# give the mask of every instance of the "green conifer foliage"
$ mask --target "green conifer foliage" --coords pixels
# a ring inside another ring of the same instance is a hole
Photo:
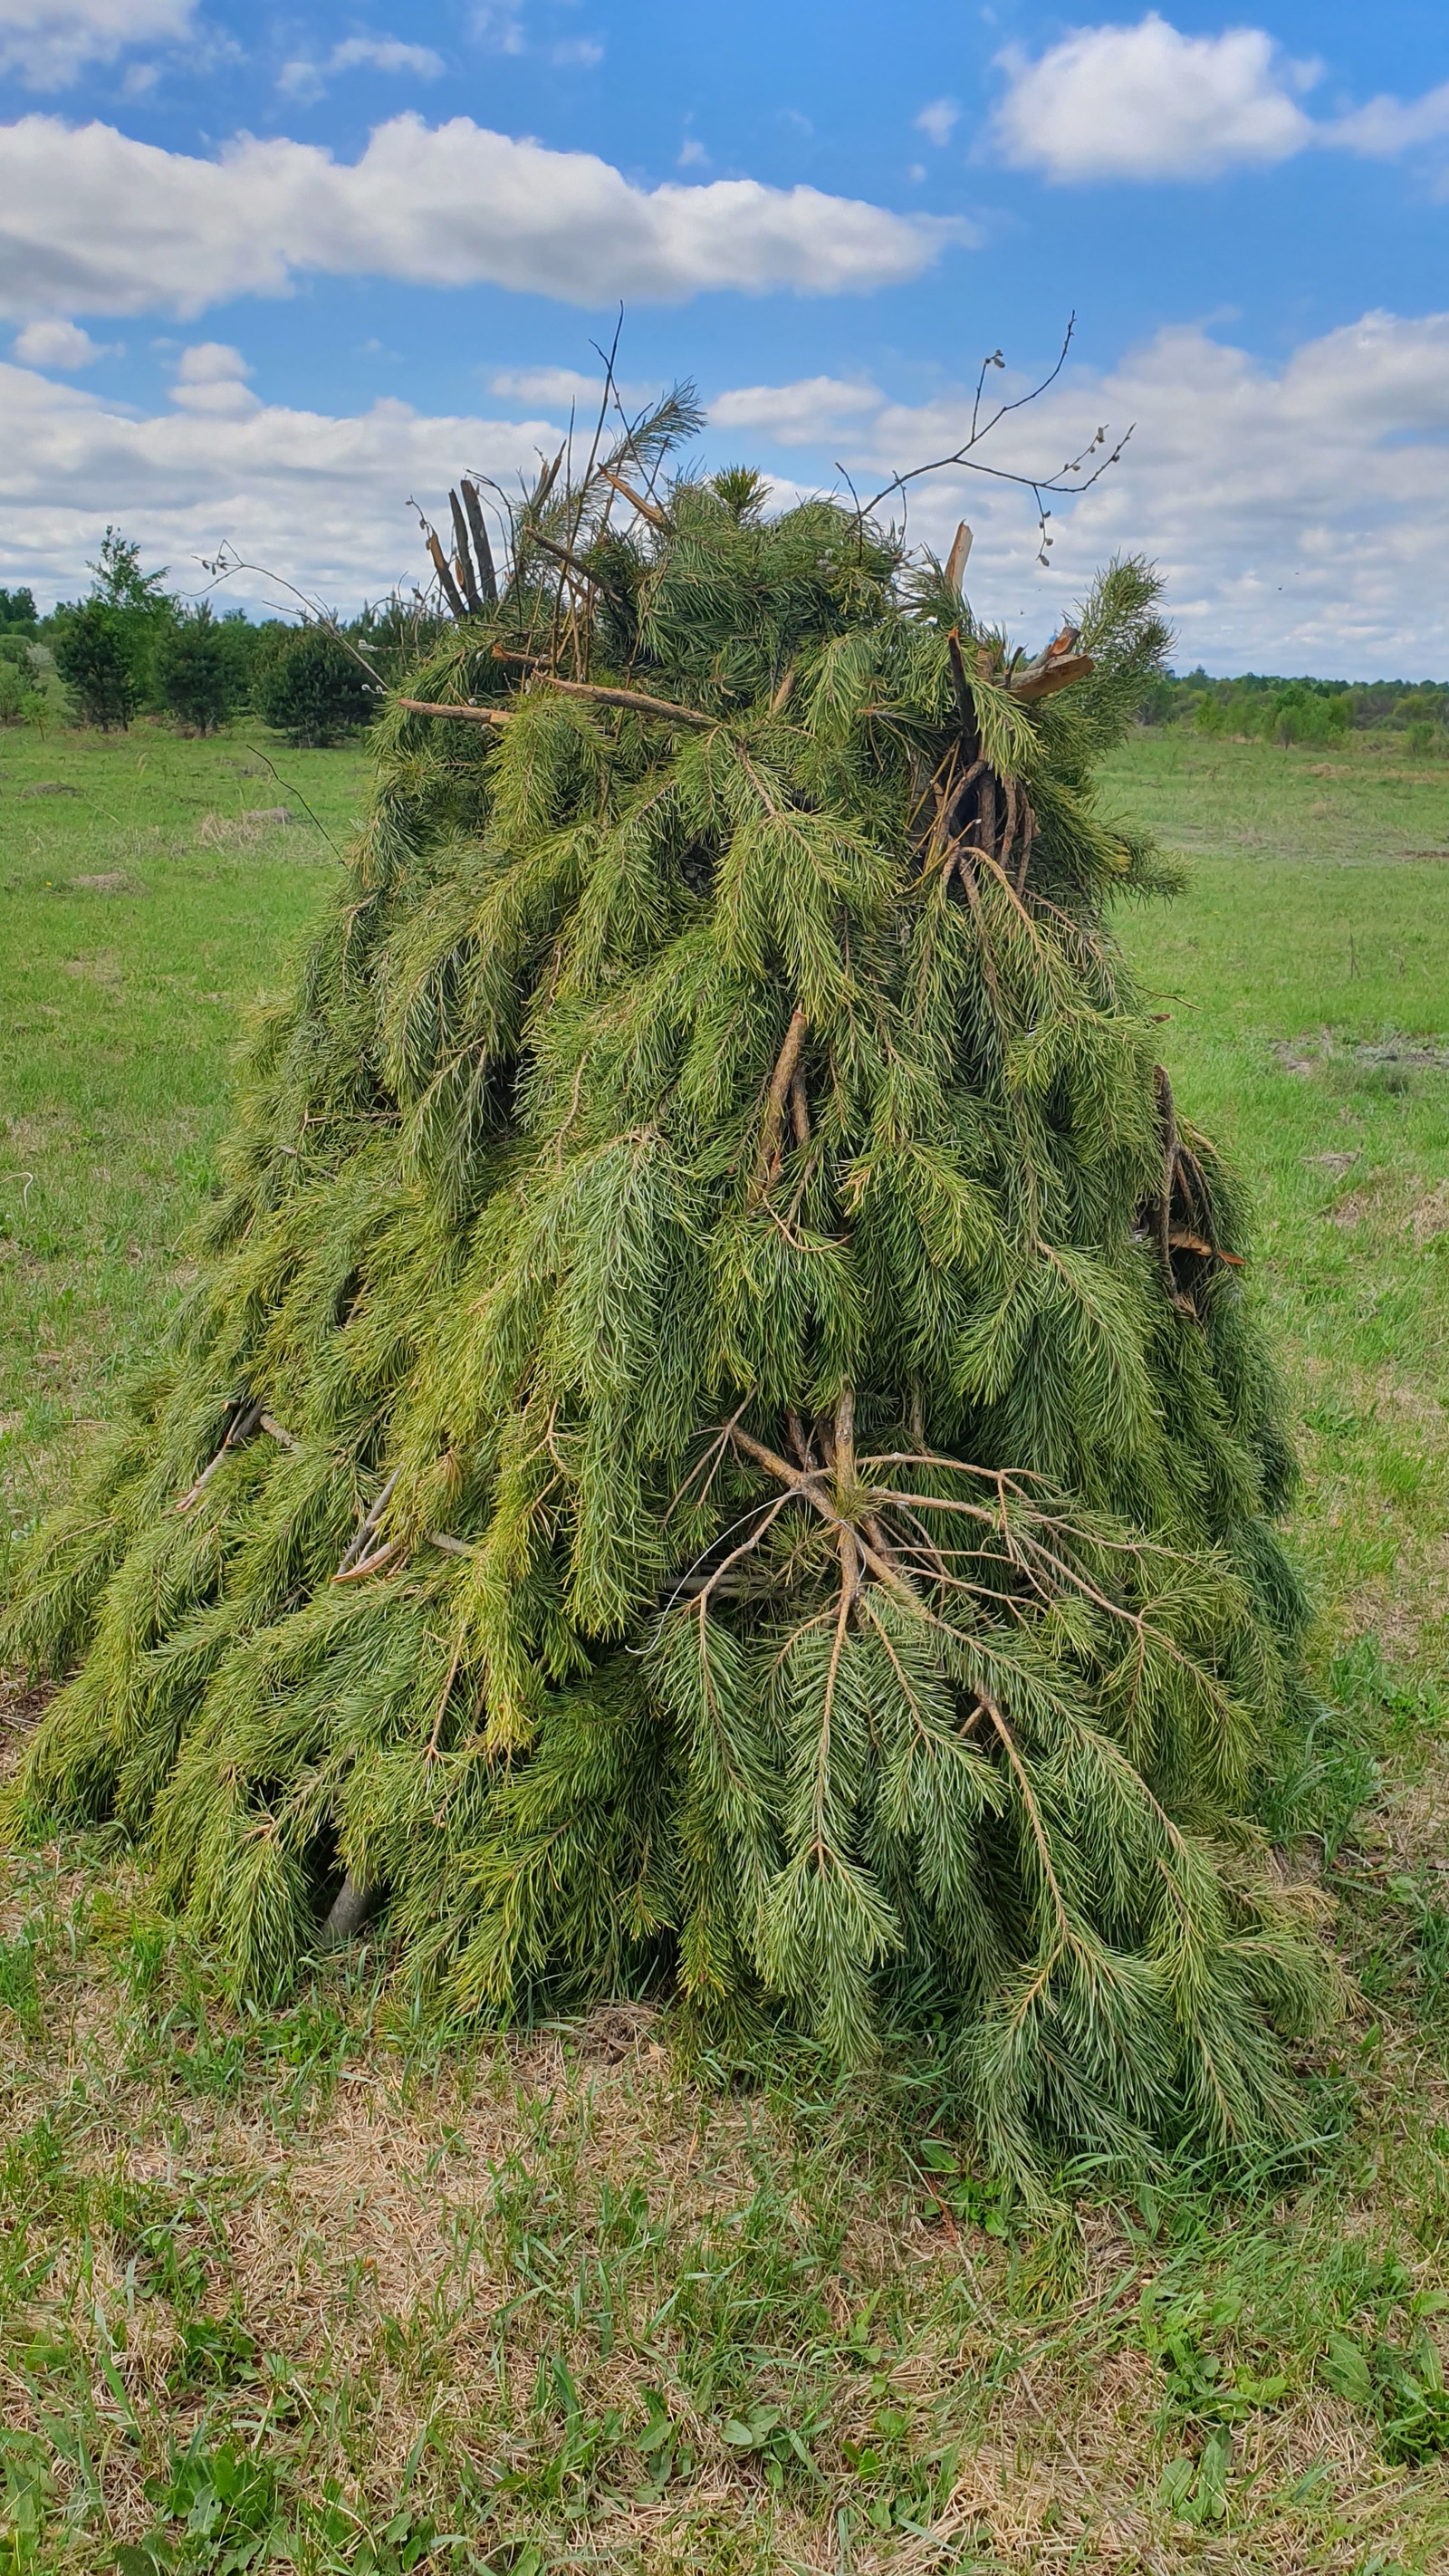
[[[14,1632],[30,1664],[66,1678],[29,1748],[20,1797],[29,1825],[116,1816],[144,1844],[163,1890],[255,1996],[285,1987],[345,1873],[344,1916],[377,1902],[401,1972],[496,2020],[621,1992],[673,1992],[701,2028],[745,2053],[772,2026],[808,2032],[837,2059],[932,2051],[997,2166],[1283,2133],[1296,2119],[1281,2043],[1324,2005],[1322,1958],[1247,1824],[1256,1775],[1302,1704],[1299,1591],[1270,1526],[1293,1477],[1277,1382],[1245,1303],[1232,1176],[1175,1107],[1149,1022],[1104,922],[1111,898],[1169,888],[1165,863],[1101,807],[1092,766],[1130,719],[1166,647],[1147,570],[1114,563],[1052,654],[1025,668],[931,565],[914,578],[878,529],[820,501],[768,518],[753,475],[638,486],[685,415],[639,435],[579,489],[544,481],[517,519],[511,578],[456,625],[377,728],[377,794],[330,921],[256,1040],[192,1301],[31,1565]]]

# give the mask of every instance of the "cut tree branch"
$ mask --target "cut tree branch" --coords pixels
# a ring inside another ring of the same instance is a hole
[[[549,686],[571,695],[677,723],[696,730],[714,730],[718,720],[701,712],[631,690],[586,682],[569,680],[552,673],[544,673]]]

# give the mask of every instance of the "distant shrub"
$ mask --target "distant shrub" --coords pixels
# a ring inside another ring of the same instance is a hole
[[[369,722],[377,709],[377,694],[366,673],[341,642],[323,627],[311,625],[296,629],[269,630],[256,655],[252,700],[263,719],[299,747],[320,747],[340,742]]]
[[[27,664],[8,658],[0,659],[0,724],[9,725],[42,718],[49,711],[43,694],[36,686],[33,674]]]
[[[58,672],[70,691],[80,720],[104,730],[125,729],[136,711],[140,693],[134,635],[126,612],[97,597],[68,610],[58,624],[52,647]]]

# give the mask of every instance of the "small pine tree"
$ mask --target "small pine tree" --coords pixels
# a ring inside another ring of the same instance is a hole
[[[203,735],[216,730],[235,712],[244,694],[244,674],[226,627],[214,619],[205,604],[196,614],[176,617],[158,643],[154,663],[155,691],[161,707],[181,724]]]
[[[258,655],[254,684],[254,701],[265,722],[282,732],[295,747],[322,747],[339,743],[369,723],[378,712],[378,694],[364,667],[339,638],[321,626],[308,625],[295,630],[280,628],[264,653]]]
[[[98,558],[88,563],[94,582],[89,599],[59,611],[53,651],[59,674],[71,692],[80,721],[105,730],[126,729],[140,706],[150,702],[157,649],[174,616],[174,604],[163,589],[165,569],[142,572],[139,546],[108,524]]]
[[[57,670],[71,693],[80,722],[105,730],[127,729],[138,707],[141,692],[134,638],[124,612],[103,599],[92,598],[65,612],[58,622],[53,647]]]
[[[496,2018],[671,1988],[696,2026],[740,2052],[794,2028],[846,2063],[899,2052],[957,2095],[992,2163],[1024,2175],[1069,2152],[1127,2164],[1169,2143],[1281,2136],[1298,2117],[1280,2040],[1322,2008],[1325,1972],[1248,1819],[1260,1771],[1303,1708],[1300,1592],[1271,1527],[1293,1479],[1279,1388],[1242,1291],[1242,1216],[1231,1172],[1177,1108],[1106,907],[1171,883],[1151,845],[1104,809],[1092,771],[1139,707],[1167,641],[1143,566],[1113,564],[1065,637],[1031,664],[867,520],[817,500],[770,519],[746,480],[657,482],[623,534],[618,501],[692,417],[679,402],[575,490],[547,475],[520,517],[502,598],[460,623],[378,725],[379,784],[346,884],[290,999],[264,1020],[186,1313],[29,1567],[11,1642],[66,1681],[29,1746],[19,1801],[27,1825],[112,1816],[145,1842],[160,1886],[251,1994],[274,1995],[333,1921],[382,1903],[401,1970]]]

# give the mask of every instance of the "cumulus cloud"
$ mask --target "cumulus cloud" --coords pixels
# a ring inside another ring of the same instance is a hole
[[[1039,571],[1032,500],[957,471],[914,486],[908,533],[943,550],[962,516],[977,532],[970,571],[978,604],[1031,638],[1049,630],[1091,570],[1118,550],[1147,552],[1164,570],[1182,661],[1354,676],[1449,674],[1449,613],[1440,570],[1449,546],[1449,313],[1408,319],[1380,312],[1305,344],[1276,368],[1195,328],[1168,328],[1110,372],[1079,371],[1001,429],[988,460],[1048,475],[1102,422],[1136,429],[1119,465],[1076,504],[1054,503],[1054,571]],[[773,436],[808,450],[826,482],[838,454],[854,474],[884,482],[892,471],[957,447],[970,420],[969,388],[916,407],[880,401],[842,425],[830,379],[751,391],[747,399],[763,426],[762,391],[776,396]]]
[[[1449,136],[1449,83],[1442,84],[1416,101],[1405,102],[1384,94],[1339,118],[1323,130],[1325,139],[1368,157],[1390,158]]]
[[[1014,46],[998,57],[1009,83],[992,122],[992,141],[1002,159],[1054,181],[1208,179],[1234,167],[1271,166],[1313,147],[1347,150],[1366,157],[1391,158],[1449,136],[1449,82],[1408,103],[1385,95],[1335,117],[1314,117],[1302,103],[1321,78],[1320,64],[1292,59],[1265,30],[1242,26],[1215,36],[1185,36],[1153,9],[1135,25],[1101,25],[1076,30],[1034,60]]]
[[[958,122],[961,112],[959,104],[954,98],[942,97],[926,104],[916,116],[913,123],[937,148],[944,148],[948,144]]]
[[[1215,37],[1187,37],[1153,10],[1135,26],[1102,26],[1076,31],[1033,62],[1014,48],[1001,57],[1011,82],[994,120],[997,146],[1008,161],[1060,181],[1112,178],[1208,177],[1233,164],[1279,162],[1302,149],[1314,133],[1299,97],[1317,76],[1315,66],[1292,62],[1261,29],[1237,28]]]
[[[729,390],[717,396],[708,408],[711,428],[752,430],[785,444],[806,443],[831,434],[842,424],[864,414],[879,414],[884,398],[873,384],[821,375],[782,386],[756,386]]]
[[[392,38],[356,36],[338,42],[321,62],[299,57],[284,64],[278,76],[277,87],[285,95],[312,101],[323,94],[330,79],[343,72],[360,69],[427,80],[439,77],[445,69],[443,57],[430,47]]]
[[[33,367],[72,370],[88,366],[108,352],[81,327],[68,320],[52,318],[35,320],[19,333],[14,344],[14,355],[22,364]]]
[[[89,61],[113,61],[129,45],[181,39],[191,31],[196,0],[0,0],[0,73],[15,73],[32,89],[56,88],[71,84]]]
[[[191,345],[180,354],[171,400],[189,412],[227,419],[242,418],[259,408],[258,398],[249,390],[246,379],[253,373],[239,350],[229,344],[210,342]]]
[[[545,408],[566,416],[571,406],[598,404],[603,391],[603,379],[560,365],[499,369],[489,375],[489,390],[503,400]]]
[[[375,128],[359,161],[341,164],[320,146],[242,136],[214,161],[143,145],[101,122],[77,127],[37,114],[0,129],[0,312],[17,319],[58,309],[120,314],[165,308],[185,318],[242,294],[281,295],[301,273],[372,274],[443,286],[487,282],[589,307],[615,300],[678,302],[700,291],[789,289],[818,294],[865,290],[916,276],[965,231],[954,221],[905,216],[802,186],[784,190],[747,179],[641,189],[597,156],[512,139],[459,117],[434,128],[408,113]]]
[[[351,604],[425,572],[407,495],[445,502],[447,486],[468,468],[503,481],[537,472],[537,449],[560,435],[551,421],[421,415],[405,402],[382,400],[360,414],[340,417],[260,403],[250,396],[238,352],[211,342],[182,352],[170,410],[142,417],[22,367],[0,363],[0,582],[30,581],[41,596],[73,595],[106,521],[121,523],[149,560],[166,561],[179,587],[224,543],[327,601]],[[230,584],[223,597],[258,606],[282,596],[255,575]],[[215,407],[200,396],[229,387],[243,402]]]

